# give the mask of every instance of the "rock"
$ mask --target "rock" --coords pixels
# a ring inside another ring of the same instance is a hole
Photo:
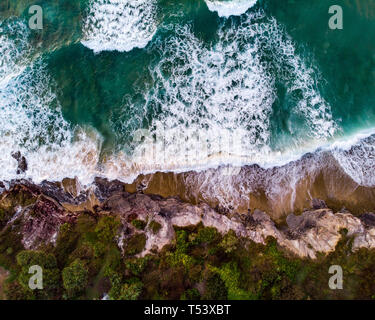
[[[70,179],[71,178],[66,178],[62,180],[61,184],[65,192],[69,193],[73,198],[75,198],[79,196],[81,194],[82,188],[78,180],[78,178]]]
[[[3,196],[0,200],[0,208],[6,208],[10,215],[4,222],[0,229],[9,227],[13,230],[21,235],[21,241],[25,249],[36,249],[43,244],[53,243],[55,241],[61,224],[74,221],[74,216],[64,210],[57,201],[46,196],[35,192],[24,185],[20,184],[5,192]]]
[[[296,216],[293,214],[289,214],[286,219],[286,222],[289,228],[289,229],[293,229],[297,228],[300,222],[300,219]]]
[[[327,208],[327,206],[325,202],[325,201],[319,199],[313,198],[311,202],[311,206],[314,210],[323,209]]]
[[[109,181],[106,179],[101,178],[97,177],[94,182],[95,188],[94,192],[95,192],[96,197],[102,202],[106,200],[113,195],[118,193],[122,193],[125,192],[125,187],[123,183],[117,180],[111,181]]]
[[[370,228],[375,227],[375,214],[373,213],[363,213],[359,218],[362,222],[366,228]]]
[[[36,201],[24,207],[17,206],[12,213],[13,217],[7,223],[20,227],[25,248],[35,249],[42,243],[54,243],[61,224],[74,221],[81,211],[90,211],[95,215],[105,214],[118,216],[122,224],[118,237],[118,246],[123,249],[126,241],[136,234],[142,233],[146,242],[143,251],[136,256],[143,256],[156,250],[160,250],[174,240],[175,236],[174,226],[181,227],[187,227],[201,223],[207,227],[213,227],[223,234],[233,230],[237,236],[249,239],[257,243],[265,244],[268,237],[274,237],[280,246],[300,257],[316,258],[318,252],[327,253],[334,251],[337,244],[342,236],[340,232],[344,228],[348,230],[347,236],[354,239],[352,249],[356,250],[363,247],[368,248],[375,248],[375,214],[371,213],[364,214],[358,218],[347,212],[334,213],[329,208],[323,208],[305,211],[299,216],[291,214],[286,218],[287,227],[278,228],[268,214],[256,209],[253,214],[248,216],[235,214],[225,215],[220,213],[203,203],[196,205],[183,202],[176,198],[166,198],[138,193],[132,194],[125,192],[121,183],[102,180],[97,180],[96,189],[83,191],[75,198],[68,192],[63,189],[59,183],[43,183],[37,186],[25,181],[20,180],[11,186],[10,190],[4,192],[5,196],[0,201],[0,208],[8,200],[6,194],[12,192],[29,192]],[[135,218],[148,222],[144,230],[137,230],[131,223]],[[161,225],[158,232],[154,233],[150,224],[151,220]],[[325,207],[325,202],[315,201],[314,206]]]
[[[25,157],[21,155],[21,154],[19,151],[11,154],[13,158],[17,160],[18,164],[17,170],[17,174],[25,173],[27,171],[28,167],[27,162]]]
[[[26,249],[34,249],[43,244],[52,243],[56,241],[58,232],[61,225],[66,222],[71,221],[72,217],[66,212],[57,207],[54,203],[47,199],[41,198],[31,207],[26,210],[25,211],[21,220],[21,226],[22,242]]]

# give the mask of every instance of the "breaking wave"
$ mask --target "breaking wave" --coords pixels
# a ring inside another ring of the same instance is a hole
[[[130,51],[134,48],[144,48],[152,38],[155,33],[157,28],[156,17],[156,0],[92,0],[88,14],[84,24],[84,37],[81,43],[97,53],[103,51]]]
[[[332,118],[330,106],[320,94],[316,84],[318,80],[314,69],[308,67],[298,55],[292,41],[273,18],[266,18],[261,12],[243,16],[240,26],[235,26],[230,22],[224,22],[218,33],[218,41],[212,46],[207,46],[194,35],[189,26],[177,27],[175,34],[164,40],[155,41],[149,50],[156,47],[160,54],[160,59],[151,69],[154,83],[151,89],[144,94],[144,113],[157,110],[157,114],[147,128],[141,130],[141,139],[135,139],[134,152],[128,160],[124,155],[122,161],[129,164],[125,168],[123,165],[115,175],[128,176],[128,170],[138,170],[132,176],[145,172],[201,170],[227,164],[243,165],[255,163],[264,166],[271,166],[285,163],[301,156],[306,149],[313,149],[333,138],[340,128]],[[276,81],[281,79],[289,95],[298,94],[298,98],[289,111],[292,117],[300,119],[298,123],[290,121],[289,131],[291,135],[287,145],[271,146],[272,135],[271,118],[276,97]],[[264,62],[265,50],[273,53],[271,65]],[[124,105],[124,110],[131,109],[132,100],[129,105]],[[129,127],[123,127],[124,135],[128,134]],[[117,123],[116,130],[121,124]]]
[[[119,136],[132,134],[131,152],[126,152],[123,144],[114,153],[102,158],[102,137],[92,128],[73,126],[64,119],[56,93],[56,88],[41,58],[31,61],[27,27],[20,22],[0,26],[0,151],[0,180],[10,180],[16,178],[28,178],[37,183],[46,180],[61,180],[66,177],[77,178],[84,184],[90,184],[97,175],[130,183],[142,173],[196,171],[185,176],[185,187],[193,194],[199,193],[204,199],[214,196],[229,207],[236,203],[249,202],[249,193],[261,188],[266,197],[278,203],[288,190],[291,205],[297,198],[297,188],[307,176],[313,179],[321,168],[338,164],[343,172],[360,186],[375,187],[375,139],[372,132],[360,133],[349,139],[337,140],[343,136],[339,123],[333,119],[330,105],[319,91],[319,73],[310,61],[305,61],[299,54],[291,38],[273,17],[268,17],[261,11],[246,13],[235,19],[223,19],[214,42],[205,44],[193,31],[191,26],[164,26],[168,31],[175,30],[166,37],[158,36],[146,50],[155,57],[148,67],[153,84],[141,92],[143,105],[137,105],[140,123],[148,122],[144,128],[134,127],[132,133],[122,118],[112,120]],[[86,25],[86,38],[83,43],[95,51],[108,50],[126,51],[147,45],[156,30],[153,1],[106,1],[94,1]],[[289,118],[286,138],[274,130],[272,120],[277,99],[277,86],[281,83],[292,102],[288,107]],[[17,176],[17,162],[11,155],[18,150],[27,158],[28,170]],[[131,112],[135,101],[124,99],[124,111]],[[243,168],[254,164],[259,164],[250,174]],[[143,22],[135,20],[143,15],[147,18]],[[125,36],[126,32],[133,33],[133,37]],[[309,152],[313,152],[313,156],[305,156]]]
[[[58,100],[53,90],[53,82],[45,70],[45,66],[40,58],[33,62],[28,59],[31,50],[28,41],[28,30],[23,22],[17,21],[6,26],[13,32],[7,32],[7,36],[0,34],[0,50],[1,54],[0,67],[0,73],[2,80],[0,84],[0,161],[1,165],[0,180],[11,180],[15,178],[29,178],[38,183],[44,180],[60,180],[64,178],[77,176],[84,182],[91,182],[98,162],[98,138],[91,139],[80,129],[74,135],[74,130],[63,118]],[[17,161],[11,155],[18,151],[27,158],[28,166],[27,172],[17,176]]]
[[[205,0],[208,7],[210,11],[214,11],[217,12],[220,17],[228,17],[234,15],[240,15],[244,13],[250,8],[254,6],[257,2],[257,0]]]

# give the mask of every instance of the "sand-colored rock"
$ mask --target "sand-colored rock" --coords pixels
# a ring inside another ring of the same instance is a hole
[[[25,249],[37,248],[40,244],[54,243],[61,224],[74,221],[75,217],[83,211],[92,211],[94,215],[109,214],[118,216],[123,224],[118,238],[118,242],[121,249],[125,241],[137,233],[145,233],[146,243],[144,250],[138,255],[143,256],[155,250],[160,250],[175,239],[174,226],[185,227],[201,223],[207,227],[215,227],[222,235],[233,229],[238,236],[249,239],[257,243],[265,243],[268,236],[276,239],[279,245],[297,256],[307,258],[316,258],[318,252],[327,253],[334,251],[335,247],[342,236],[340,231],[346,228],[348,237],[353,237],[353,251],[362,248],[375,248],[375,214],[369,213],[357,217],[346,211],[334,213],[331,209],[327,208],[323,201],[313,200],[311,206],[316,209],[307,210],[298,216],[291,214],[286,217],[287,226],[278,228],[270,216],[259,210],[245,214],[232,213],[222,214],[203,203],[195,205],[181,201],[177,198],[163,198],[159,196],[125,192],[120,182],[97,181],[96,189],[87,190],[73,198],[71,194],[67,194],[56,184],[49,184],[43,187],[30,185],[16,185],[20,192],[30,189],[36,198],[36,202],[25,208],[18,206],[14,208],[13,216],[8,220],[8,225],[12,224],[18,219]],[[130,222],[135,219],[146,221],[146,226],[144,230],[138,230]],[[151,220],[161,224],[161,229],[154,233],[150,226]],[[7,197],[3,194],[1,198],[6,206]]]

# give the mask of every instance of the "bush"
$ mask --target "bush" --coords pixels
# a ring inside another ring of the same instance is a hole
[[[234,231],[232,230],[230,230],[223,238],[221,242],[220,241],[220,246],[224,251],[225,253],[229,254],[235,251],[237,248],[239,241]]]
[[[223,280],[221,278],[219,274],[215,273],[212,273],[206,281],[206,283],[204,297],[205,300],[227,300],[228,296],[228,291]]]
[[[80,259],[76,259],[76,260],[63,270],[62,275],[64,288],[66,289],[69,295],[75,295],[84,291],[87,285],[88,281],[88,270],[84,263]]]
[[[186,290],[183,294],[182,294],[180,299],[183,300],[200,300],[200,295],[199,291],[195,288],[191,289]]]
[[[27,290],[21,285],[20,285],[18,281],[13,281],[9,282],[5,283],[4,291],[7,299],[10,300],[30,300],[35,299],[35,298],[31,290]]]
[[[199,230],[197,236],[195,240],[195,243],[200,244],[210,244],[215,241],[218,240],[219,236],[219,234],[216,228],[211,227],[207,227]]]
[[[143,251],[144,248],[146,243],[146,238],[145,234],[141,233],[133,236],[124,243],[124,253],[127,255],[132,256],[130,255],[135,255]]]
[[[153,220],[153,221],[150,222],[149,226],[151,230],[154,234],[157,234],[160,230],[162,226],[161,224]]]
[[[219,269],[215,268],[220,275],[226,286],[228,290],[228,300],[243,300],[256,299],[253,295],[240,288],[240,273],[236,262],[232,261],[232,262],[227,263]]]
[[[63,267],[66,263],[71,252],[73,252],[77,244],[79,238],[79,234],[73,229],[72,225],[66,223],[61,225],[57,239],[56,244],[54,251],[57,261],[60,267]]]
[[[105,216],[101,218],[100,219],[95,229],[95,234],[96,232],[99,241],[104,243],[109,244],[114,241],[114,239],[116,235],[120,225],[120,221],[114,217],[112,216]]]
[[[137,258],[129,259],[125,261],[125,267],[132,272],[133,275],[137,276],[141,274],[144,270],[150,258],[147,256],[143,258]]]
[[[121,288],[121,292],[119,298],[121,300],[137,300],[140,295],[142,291],[143,285],[141,282],[137,281],[133,283],[127,283],[123,284]]]
[[[23,286],[24,290],[29,291],[29,281],[32,274],[29,273],[29,267],[36,265],[42,267],[43,285],[43,290],[34,292],[38,298],[50,298],[54,296],[57,292],[60,287],[60,272],[57,266],[56,258],[52,254],[48,254],[41,251],[27,251],[25,250],[18,253],[16,258],[18,264],[21,268],[21,271],[18,276],[18,282]]]
[[[136,219],[131,222],[131,223],[136,229],[140,230],[144,230],[146,226],[146,222],[142,220],[141,220]]]

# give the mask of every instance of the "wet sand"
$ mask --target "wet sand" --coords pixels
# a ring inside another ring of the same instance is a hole
[[[221,211],[236,211],[240,213],[249,213],[257,209],[267,212],[275,221],[280,222],[291,212],[298,213],[309,207],[312,199],[316,198],[324,200],[332,210],[339,210],[344,207],[355,214],[375,211],[375,188],[359,186],[352,178],[345,173],[332,155],[328,152],[317,154],[308,154],[298,161],[292,162],[284,166],[267,169],[263,169],[256,165],[243,167],[236,174],[230,175],[227,168],[212,169],[200,172],[174,173],[166,173],[158,172],[154,174],[139,176],[134,183],[126,185],[127,191],[132,192],[140,190],[147,194],[156,194],[166,197],[176,196],[193,204],[204,202]]]

